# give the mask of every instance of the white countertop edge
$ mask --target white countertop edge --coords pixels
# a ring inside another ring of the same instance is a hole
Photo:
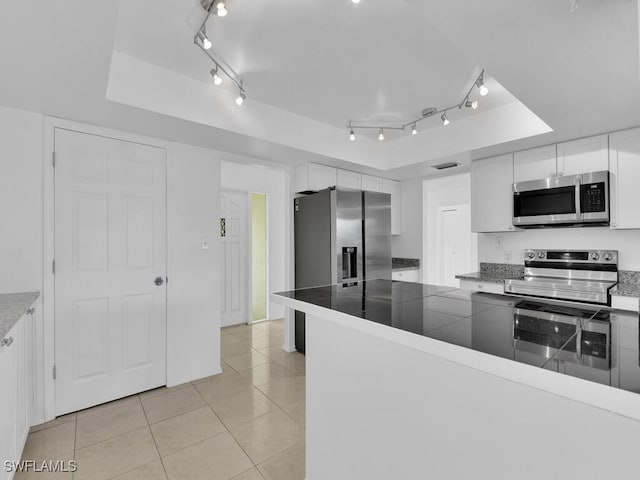
[[[422,336],[315,305],[271,293],[271,300],[283,305],[339,324],[425,353],[454,363],[573,400],[635,420],[640,422],[640,395],[638,394],[525,364]]]

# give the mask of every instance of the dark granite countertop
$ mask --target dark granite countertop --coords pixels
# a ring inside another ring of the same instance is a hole
[[[4,339],[9,332],[18,321],[25,313],[27,309],[33,305],[39,296],[39,292],[31,292],[27,293],[5,294],[0,295],[0,340]]]
[[[640,393],[640,374],[639,319],[638,314],[594,306],[577,307],[569,303],[476,292],[416,283],[385,280],[371,280],[347,284],[304,289],[278,293],[278,295],[350,315],[386,326],[473,350],[637,393]],[[558,314],[579,317],[583,320],[558,321]]]
[[[506,279],[522,279],[524,276],[514,275],[509,275],[505,273],[497,272],[471,272],[473,273],[468,273],[456,275],[456,279],[475,281],[493,283],[500,284],[504,284]]]
[[[392,270],[397,272],[398,271],[420,270],[420,259],[405,258],[397,257],[392,257]]]

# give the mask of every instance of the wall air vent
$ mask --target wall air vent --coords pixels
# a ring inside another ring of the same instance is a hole
[[[456,162],[448,162],[444,163],[436,165],[432,165],[431,167],[437,169],[437,170],[441,170],[456,167],[460,165],[460,164]]]

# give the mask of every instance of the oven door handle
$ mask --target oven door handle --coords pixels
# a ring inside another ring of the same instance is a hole
[[[576,210],[576,220],[582,220],[581,203],[581,179],[578,175],[575,180],[574,186],[574,190]]]

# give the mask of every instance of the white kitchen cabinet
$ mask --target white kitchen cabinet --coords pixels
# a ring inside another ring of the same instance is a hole
[[[402,230],[402,217],[401,194],[401,189],[400,182],[387,179],[382,179],[382,191],[391,195],[391,231],[392,235],[400,234]]]
[[[473,232],[499,232],[516,230],[512,222],[513,217],[512,198],[513,168],[513,154],[509,154],[478,161],[471,162],[471,228]]]
[[[382,178],[363,174],[362,177],[362,190],[369,191],[378,192],[382,192]]]
[[[500,283],[484,282],[469,280],[464,280],[460,279],[460,289],[473,291],[493,293],[500,294],[504,294],[504,284]]]
[[[610,227],[616,229],[640,229],[640,210],[638,206],[638,187],[640,183],[640,128],[613,133],[609,135],[610,145],[610,202],[611,206],[610,215]]]
[[[315,192],[337,185],[337,169],[323,165],[308,163],[296,165],[294,172],[294,190],[296,193],[309,192]]]
[[[557,176],[563,176],[608,170],[609,168],[609,158],[608,137],[606,134],[557,144]]]
[[[513,162],[513,182],[517,182],[542,179],[556,176],[557,167],[556,162],[556,145],[550,145],[542,147],[514,153]]]
[[[392,271],[392,280],[420,283],[421,279],[420,270],[416,269],[417,270],[412,270]]]
[[[32,336],[28,334],[33,331],[30,325],[33,320],[31,315],[25,314],[16,324],[4,338],[10,343],[0,346],[0,380],[2,387],[0,391],[0,454],[2,461],[0,468],[0,480],[11,479],[13,475],[5,471],[4,461],[19,461],[27,438],[34,401],[34,379],[33,362],[30,360],[33,354]]]
[[[336,186],[340,187],[361,190],[361,179],[362,175],[360,173],[348,171],[347,170],[337,169],[337,181]]]

